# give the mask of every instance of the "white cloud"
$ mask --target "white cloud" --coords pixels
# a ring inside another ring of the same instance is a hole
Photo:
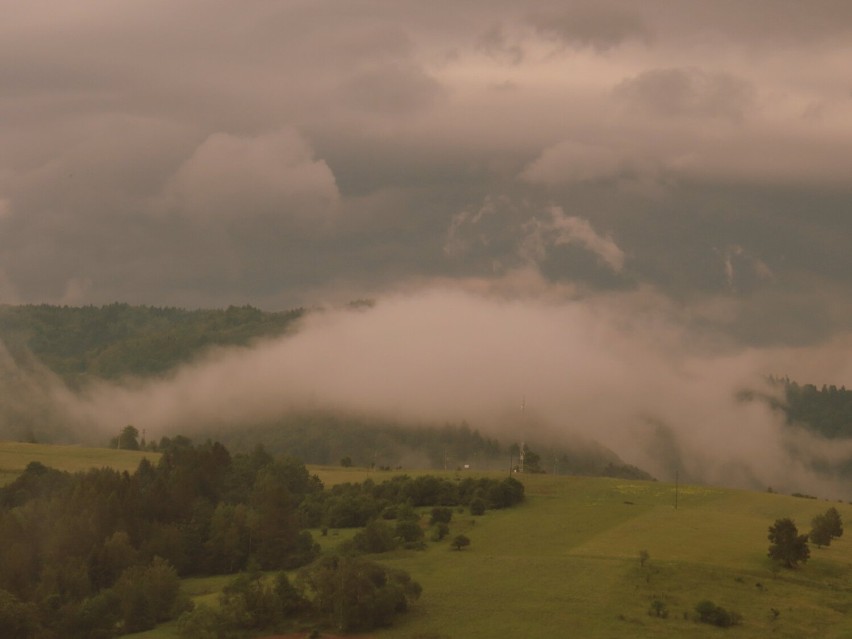
[[[522,254],[534,262],[541,262],[546,258],[551,246],[576,245],[592,253],[613,272],[618,273],[623,269],[625,258],[624,253],[611,237],[599,234],[585,218],[566,215],[560,207],[552,206],[547,211],[546,217],[535,217],[527,223],[528,234],[521,245]]]
[[[203,362],[183,368],[172,379],[121,386],[106,383],[92,388],[84,401],[66,399],[68,414],[109,429],[130,421],[152,433],[204,423],[236,423],[271,418],[288,410],[313,406],[360,411],[414,422],[466,420],[488,434],[511,434],[520,398],[525,395],[536,426],[529,431],[531,441],[580,435],[608,445],[628,462],[636,463],[667,480],[678,467],[692,479],[761,488],[770,485],[783,490],[817,490],[846,495],[844,487],[828,485],[789,456],[782,419],[765,405],[738,402],[737,393],[744,389],[764,389],[764,376],[770,373],[803,374],[819,361],[838,383],[851,381],[845,341],[809,349],[707,349],[708,341],[681,321],[676,305],[649,290],[587,298],[513,301],[447,290],[432,289],[382,300],[368,312],[328,312],[312,315],[297,334],[246,349],[219,351]],[[679,459],[662,457],[652,444],[662,424],[680,451]],[[821,454],[819,444],[803,435],[796,445],[804,454]]]

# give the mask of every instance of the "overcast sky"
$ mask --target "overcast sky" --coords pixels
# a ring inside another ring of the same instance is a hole
[[[805,345],[847,331],[852,323],[852,4],[845,0],[592,1],[588,2],[233,0],[33,0],[0,2],[0,302],[84,304],[116,301],[189,307],[252,303],[271,311],[442,286],[517,297],[637,296],[673,304],[689,323],[751,345]]]

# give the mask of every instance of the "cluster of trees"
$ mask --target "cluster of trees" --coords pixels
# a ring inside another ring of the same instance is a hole
[[[377,519],[405,521],[416,507],[468,507],[472,514],[481,515],[488,509],[503,509],[519,503],[524,500],[524,485],[515,478],[496,479],[467,477],[455,481],[430,475],[413,477],[401,474],[379,484],[370,479],[360,483],[346,483],[337,485],[328,490],[307,495],[300,507],[302,518],[311,527],[343,528],[362,527]]]
[[[845,438],[852,437],[852,422],[848,419],[852,411],[852,390],[847,390],[844,386],[824,385],[819,388],[812,384],[800,384],[787,378],[781,379],[771,378],[772,382],[783,387],[785,400],[781,403],[773,402],[774,407],[784,411],[788,423],[800,425],[826,438]]]
[[[296,616],[352,631],[382,625],[419,595],[419,586],[404,572],[390,570],[366,561],[360,556],[400,546],[421,547],[429,526],[435,541],[446,537],[455,508],[468,507],[471,512],[510,506],[524,500],[524,486],[514,478],[449,480],[430,476],[393,478],[381,483],[344,484],[329,490],[298,461],[288,458],[275,459],[259,445],[249,454],[232,455],[219,443],[193,444],[188,438],[162,438],[156,447],[163,454],[156,465],[144,459],[133,474],[104,468],[70,474],[34,462],[13,482],[0,489],[0,625],[4,637],[96,638],[143,630],[182,614],[187,636],[220,636],[221,632],[273,627]],[[188,575],[229,574],[246,571],[225,590],[220,612],[189,610],[190,603],[180,595],[179,578]],[[321,558],[307,527],[364,527],[336,556]],[[282,574],[272,580],[259,572],[301,569],[293,584]],[[129,445],[135,442],[136,428],[126,427],[118,437]],[[414,508],[432,506],[428,526]],[[459,550],[470,541],[459,536],[452,542]]]
[[[289,627],[297,619],[302,626],[309,624],[331,626],[342,632],[363,631],[389,625],[396,614],[406,611],[410,603],[419,597],[422,588],[404,571],[387,568],[362,558],[333,555],[322,558],[299,572],[292,582],[284,571],[268,577],[258,572],[241,574],[227,585],[220,596],[218,610],[202,604],[185,613],[178,620],[179,634],[187,639],[221,639],[247,632],[272,631]]]
[[[439,469],[459,469],[467,465],[475,469],[508,470],[510,464],[517,465],[519,457],[518,444],[501,444],[498,440],[485,436],[465,422],[439,425],[416,425],[349,414],[316,411],[309,413],[295,413],[284,416],[272,422],[242,425],[240,429],[224,428],[210,431],[210,435],[234,449],[246,448],[256,441],[263,441],[271,452],[285,451],[309,463],[328,465],[340,463],[362,467],[396,467],[412,459],[421,460],[419,465]],[[635,479],[653,479],[648,473],[626,464],[611,451],[601,446],[588,444],[570,448],[556,447],[547,458],[527,449],[524,471],[593,476],[608,476]]]
[[[507,468],[508,454],[496,440],[486,437],[466,423],[435,425],[414,425],[356,415],[325,411],[313,411],[285,415],[271,422],[244,425],[239,429],[223,428],[210,433],[231,448],[239,449],[251,446],[254,441],[264,441],[267,449],[273,452],[285,451],[309,463],[331,465],[347,458],[350,465],[362,467],[396,467],[405,460],[418,459],[422,466],[453,469],[468,463],[478,468]]]
[[[160,441],[162,456],[156,467],[144,459],[133,475],[103,468],[70,475],[32,462],[20,477],[0,491],[0,619],[17,618],[23,626],[20,636],[95,637],[146,629],[181,612],[185,605],[178,595],[178,578],[185,575],[231,573],[251,567],[265,570],[288,569],[304,565],[316,558],[319,549],[300,521],[299,506],[305,496],[322,492],[322,484],[294,460],[275,460],[261,448],[248,455],[233,456],[217,442],[195,446],[186,438],[178,437]]]
[[[840,515],[836,508],[832,507],[825,512],[814,517],[812,521],[812,528],[809,534],[800,534],[792,518],[782,518],[775,521],[773,525],[769,527],[768,537],[770,542],[768,556],[788,568],[795,568],[800,564],[808,561],[810,554],[809,540],[819,547],[830,545],[832,539],[842,536],[843,532],[843,527]]]

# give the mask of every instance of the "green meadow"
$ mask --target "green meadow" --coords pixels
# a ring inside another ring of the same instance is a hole
[[[426,551],[398,551],[373,558],[407,571],[424,587],[421,599],[391,627],[371,634],[377,639],[489,639],[500,636],[611,638],[633,637],[852,638],[852,530],[826,548],[811,547],[811,559],[798,570],[778,569],[767,557],[767,528],[779,517],[793,517],[802,533],[808,531],[812,517],[834,505],[848,528],[852,527],[852,505],[775,494],[696,486],[680,486],[675,510],[675,486],[664,483],[544,475],[522,476],[528,499],[520,506],[474,518],[466,512],[454,512],[450,536],[442,542],[428,542]],[[122,451],[0,444],[0,468],[18,470],[32,460],[68,470],[105,465],[132,471],[141,455]],[[742,624],[725,630],[693,620],[694,606],[705,598],[742,616]],[[378,483],[394,473],[356,469],[310,467],[328,485],[371,478]],[[183,588],[196,601],[214,605],[228,577],[184,579]],[[326,536],[312,532],[327,552],[355,531],[330,530]],[[175,623],[132,636],[141,639],[177,638]],[[448,540],[461,532],[470,538],[472,544],[461,552],[452,549]],[[648,614],[654,601],[664,604],[666,618]],[[640,551],[646,551],[649,559],[641,566]]]
[[[74,445],[55,445],[14,442],[0,442],[0,485],[4,485],[15,479],[26,467],[31,462],[35,461],[59,470],[71,472],[84,471],[94,468],[109,467],[121,471],[135,472],[141,459],[146,457],[154,463],[160,458],[158,453],[83,447]]]
[[[422,598],[392,627],[371,634],[377,639],[490,639],[498,636],[612,638],[633,637],[852,638],[852,540],[842,536],[825,549],[812,548],[811,560],[798,570],[777,569],[767,557],[767,529],[777,518],[790,516],[805,533],[813,516],[835,505],[848,526],[852,521],[852,505],[773,494],[695,486],[681,486],[674,510],[675,486],[663,483],[539,475],[524,477],[528,500],[521,506],[476,517],[456,511],[447,541],[429,542],[427,551],[401,551],[374,558],[407,571],[424,586]],[[742,615],[742,624],[727,630],[694,621],[694,606],[704,598]],[[185,580],[187,591],[198,601],[214,605],[221,578]],[[363,470],[311,468],[328,483],[381,477]],[[326,551],[353,534],[352,530],[313,532]],[[173,623],[134,637],[164,639],[178,637]],[[461,552],[452,549],[448,539],[461,532],[473,542]],[[665,604],[667,618],[653,616],[648,613],[655,599]],[[650,557],[642,567],[639,554],[644,549]]]

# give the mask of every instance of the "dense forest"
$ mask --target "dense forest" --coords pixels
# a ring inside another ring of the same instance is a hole
[[[176,308],[162,308],[115,303],[106,306],[64,307],[46,305],[0,306],[0,340],[17,360],[24,361],[31,355],[73,387],[80,385],[88,377],[114,379],[129,375],[140,376],[158,375],[192,359],[211,346],[246,345],[259,338],[279,335],[289,330],[305,312],[301,309],[277,313],[265,312],[250,306],[232,307],[222,310],[187,310]]]
[[[147,629],[162,621],[178,617],[190,638],[205,624],[237,631],[289,626],[296,622],[338,626],[345,630],[366,629],[387,623],[419,595],[419,587],[407,574],[382,567],[363,558],[362,554],[389,551],[401,545],[414,549],[424,548],[427,530],[436,542],[457,508],[468,508],[475,516],[491,508],[507,508],[524,500],[524,486],[514,478],[450,480],[427,476],[336,486],[328,491],[298,460],[274,457],[258,445],[251,453],[233,455],[219,443],[196,445],[180,435],[156,444],[162,455],[156,466],[144,459],[132,475],[103,468],[70,475],[32,462],[16,481],[0,489],[0,624],[4,637],[104,637]],[[239,574],[224,591],[221,610],[193,610],[190,602],[179,595],[178,578],[190,575]],[[366,527],[334,554],[319,557],[319,547],[307,529]],[[330,602],[352,595],[345,618]],[[428,521],[416,508],[433,507]],[[279,571],[272,581],[260,571]]]
[[[800,385],[794,381],[786,379],[772,381],[783,386],[785,402],[777,407],[784,411],[788,424],[801,426],[823,437],[832,439],[852,437],[852,392],[843,386],[839,388],[834,385],[824,385],[819,389],[813,384]]]

